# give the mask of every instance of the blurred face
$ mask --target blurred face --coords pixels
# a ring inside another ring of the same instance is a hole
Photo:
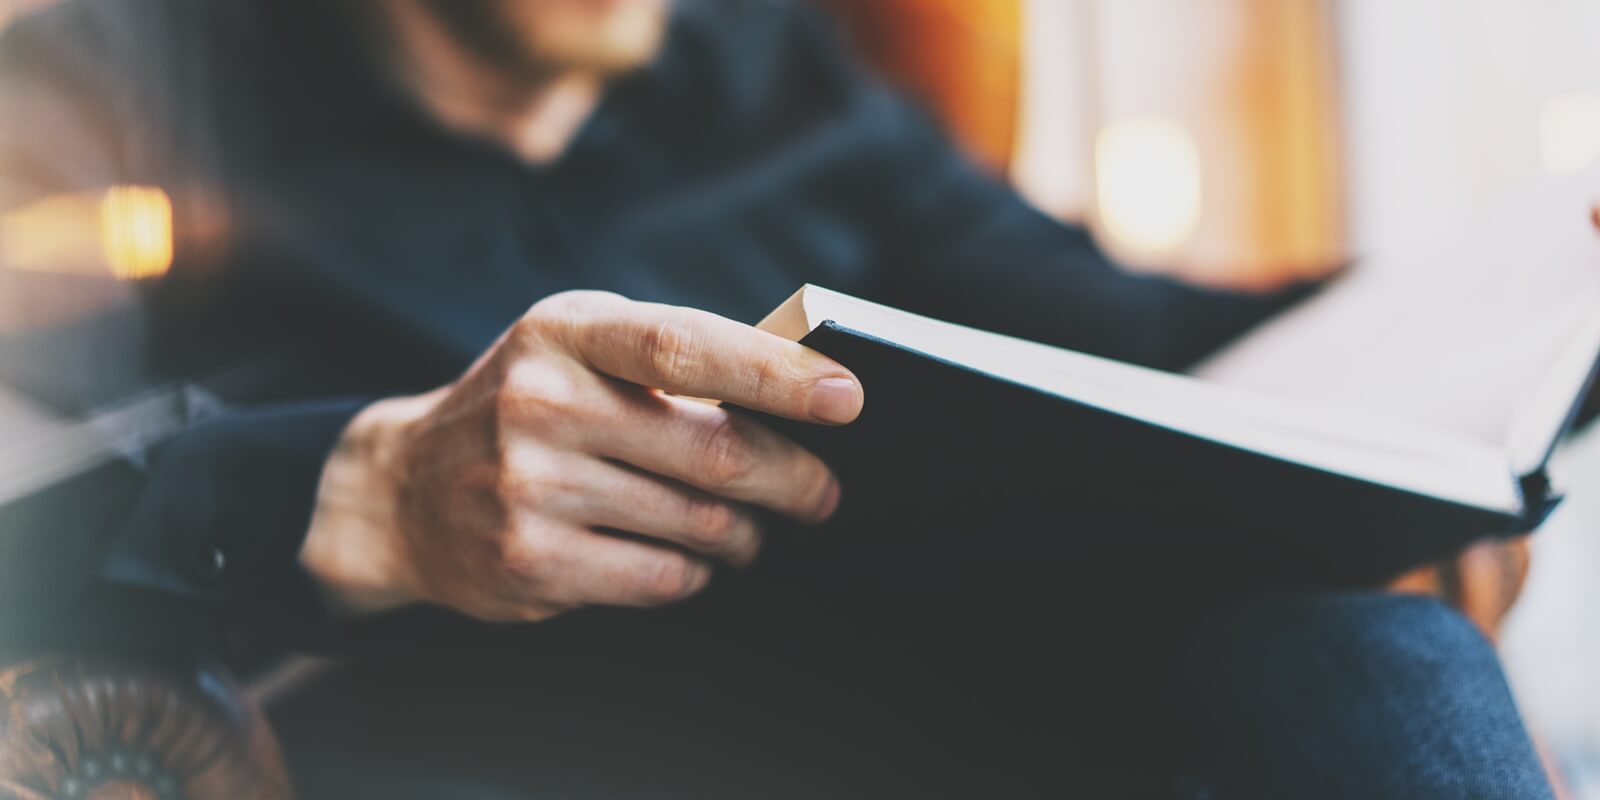
[[[483,58],[502,68],[539,72],[579,70],[613,74],[641,66],[654,57],[661,44],[666,26],[668,0],[431,0],[432,11]]]

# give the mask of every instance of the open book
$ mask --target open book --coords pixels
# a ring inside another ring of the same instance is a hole
[[[1031,538],[1068,538],[1131,558],[1154,547],[1179,549],[1229,581],[1350,582],[1383,578],[1483,537],[1517,534],[1536,527],[1558,500],[1545,473],[1550,454],[1571,424],[1600,361],[1600,239],[1578,215],[1561,266],[1533,270],[1480,262],[1498,253],[1445,257],[1441,269],[1365,267],[1242,341],[1193,376],[1165,373],[927,318],[814,286],[804,286],[759,326],[833,357],[861,377],[868,397],[859,422],[836,430],[774,423],[832,463],[844,479],[846,506],[873,526],[917,527],[917,536],[979,553],[974,536],[1009,537],[1004,531],[1030,530],[1029,536],[1003,538],[1002,550],[1036,556]]]
[[[1069,404],[1260,459],[1313,470],[1330,477],[1329,492],[1352,492],[1351,481],[1379,490],[1411,495],[1419,505],[1447,504],[1482,512],[1510,531],[1527,527],[1543,516],[1550,502],[1542,472],[1558,438],[1564,433],[1600,358],[1600,302],[1573,326],[1556,352],[1548,354],[1546,371],[1526,406],[1513,421],[1503,448],[1460,434],[1330,407],[1289,401],[1196,378],[1153,370],[931,319],[808,284],[762,322],[761,329],[828,351],[838,349],[824,342],[848,338],[940,364],[944,369],[973,371],[989,379],[1035,390]],[[1192,480],[1229,479],[1201,473]],[[954,425],[963,409],[950,409]]]

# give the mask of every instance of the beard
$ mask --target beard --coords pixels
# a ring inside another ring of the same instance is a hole
[[[552,72],[581,71],[612,75],[630,71],[649,63],[659,51],[665,36],[668,0],[432,0],[428,3],[434,15],[482,58],[499,68],[514,72],[546,75]]]

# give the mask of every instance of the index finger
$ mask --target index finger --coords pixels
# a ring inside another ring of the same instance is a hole
[[[627,381],[689,396],[711,398],[787,418],[830,424],[845,424],[857,418],[865,399],[859,380],[842,365],[802,345],[708,312],[675,306],[611,298],[598,301],[607,306],[574,330],[572,347],[593,369]]]

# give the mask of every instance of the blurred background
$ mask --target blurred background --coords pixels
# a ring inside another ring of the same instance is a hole
[[[934,108],[979,161],[1014,183],[1045,212],[1090,223],[1104,244],[1130,265],[1219,284],[1266,285],[1362,258],[1384,265],[1446,246],[1508,198],[1551,177],[1580,171],[1600,156],[1600,0],[817,0],[833,8],[868,60]],[[1535,541],[1530,583],[1505,632],[1502,644],[1521,702],[1546,744],[1573,779],[1576,797],[1600,798],[1600,585],[1600,491],[1578,491]],[[130,283],[161,275],[172,260],[173,207],[160,191],[124,187],[38,202],[0,217],[0,334],[34,330],[122,300]],[[43,405],[0,391],[0,447],[42,434],[53,419]],[[1590,434],[1562,456],[1570,484],[1600,489],[1600,439]],[[0,29],[14,16],[50,0],[0,0]],[[22,492],[30,478],[7,473],[0,460],[0,491]]]

